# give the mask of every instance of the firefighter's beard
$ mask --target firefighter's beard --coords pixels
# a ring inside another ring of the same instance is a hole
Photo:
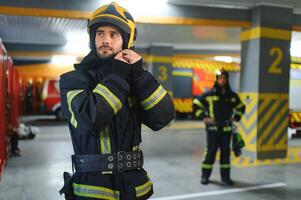
[[[97,48],[97,54],[100,59],[104,60],[106,59],[113,58],[117,53],[113,48],[106,46],[101,46]]]

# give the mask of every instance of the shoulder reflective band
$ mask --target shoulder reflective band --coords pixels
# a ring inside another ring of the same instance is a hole
[[[101,84],[98,84],[93,91],[93,92],[98,94],[102,96],[102,97],[106,99],[106,100],[110,105],[114,111],[115,114],[121,109],[122,105],[119,99],[105,86]]]
[[[229,164],[222,164],[221,163],[220,168],[228,169],[231,168],[231,165]]]
[[[71,104],[74,97],[83,91],[84,90],[71,90],[73,91],[69,91],[67,94],[67,98],[68,108],[71,114],[71,118],[70,121],[72,125],[76,128],[77,128],[77,120],[75,118],[74,112],[73,112]]]
[[[201,102],[197,99],[194,99],[193,102],[193,104],[197,105],[199,107],[203,108],[203,106]]]
[[[147,110],[148,110],[155,106],[158,102],[162,100],[163,98],[167,93],[161,85],[146,99],[144,100],[140,103],[146,111]]]
[[[213,167],[213,165],[211,164],[204,164],[203,162],[202,167],[204,169],[212,169]]]
[[[136,193],[136,197],[138,197],[142,196],[146,194],[151,190],[152,186],[152,183],[149,179],[145,184],[135,187]]]
[[[75,195],[85,197],[89,197],[99,199],[115,200],[119,200],[119,191],[117,191],[107,188],[98,186],[86,185],[73,183],[74,193]]]
[[[206,99],[207,102],[208,100],[209,108],[209,116],[214,119],[214,101],[220,100],[219,99],[219,97],[217,96],[207,96]]]

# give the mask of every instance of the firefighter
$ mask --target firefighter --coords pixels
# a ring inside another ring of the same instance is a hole
[[[241,101],[237,94],[231,90],[229,83],[229,73],[222,69],[216,71],[216,80],[213,88],[209,91],[198,97],[193,100],[193,107],[196,117],[202,119],[206,125],[207,137],[207,150],[205,158],[202,165],[202,171],[201,184],[207,185],[210,177],[218,148],[220,149],[220,167],[221,179],[225,184],[230,185],[234,184],[230,177],[230,144],[232,132],[232,123],[240,120],[245,110],[245,105]]]
[[[133,50],[136,33],[135,23],[130,13],[114,2],[97,9],[92,15],[88,23],[88,30],[90,37],[91,52],[79,63],[74,65],[75,70],[61,75],[60,80],[61,102],[62,109],[68,121],[74,152],[72,161],[75,171],[72,177],[67,178],[64,186],[60,192],[65,194],[66,199],[87,200],[101,199],[120,200],[148,199],[153,194],[153,185],[147,173],[143,168],[143,155],[139,146],[141,142],[141,123],[156,131],[167,125],[174,117],[174,108],[171,98],[164,89],[153,76],[142,68],[142,57]]]

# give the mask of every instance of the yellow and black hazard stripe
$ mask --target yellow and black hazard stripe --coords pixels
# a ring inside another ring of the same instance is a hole
[[[292,123],[301,122],[301,112],[291,112],[289,113],[290,117],[290,122]]]
[[[289,30],[280,29],[264,27],[257,26],[259,27],[253,27],[249,29],[247,29],[241,32],[240,38],[242,42],[256,39],[263,38],[275,39],[282,40],[291,40],[291,31]]]
[[[243,101],[246,106],[246,108],[245,112],[240,121],[240,125],[238,128],[239,133],[241,134],[244,139],[246,144],[245,149],[249,151],[256,151],[257,137],[257,117],[258,97],[258,93],[240,93],[239,95],[241,100]]]
[[[234,155],[231,155],[231,162],[232,166],[239,167],[247,167],[262,166],[273,165],[286,164],[301,163],[301,148],[299,147],[289,147],[287,152],[287,156],[284,158],[272,159],[268,159],[260,160],[253,158],[249,156],[245,156],[243,155],[239,157],[235,157]]]
[[[289,108],[288,107],[288,94],[283,93],[259,93],[258,116],[258,126],[257,143],[258,151],[287,150],[287,133]]]
[[[220,62],[222,61],[207,60],[191,58],[179,58],[175,57],[173,60],[172,65],[174,68],[183,68],[185,69],[198,68],[202,69],[206,71],[214,73],[216,71],[215,70],[223,68],[227,71],[234,72],[241,70],[239,64],[232,62],[233,63]]]
[[[173,101],[175,108],[176,112],[183,113],[191,113],[193,112],[192,103],[192,98],[174,98]]]

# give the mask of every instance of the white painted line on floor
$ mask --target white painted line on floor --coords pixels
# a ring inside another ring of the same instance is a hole
[[[285,183],[273,183],[275,184],[270,184],[255,186],[242,188],[230,189],[213,191],[196,193],[180,195],[178,195],[166,197],[153,198],[150,200],[180,200],[184,199],[200,197],[217,195],[228,194],[242,192],[254,190],[266,189],[271,188],[284,187],[288,185]]]

